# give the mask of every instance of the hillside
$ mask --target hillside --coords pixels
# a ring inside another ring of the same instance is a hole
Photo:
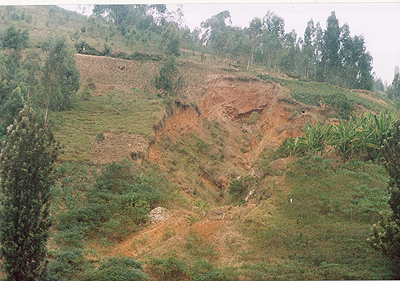
[[[174,103],[172,111],[164,110],[164,103],[153,94],[155,91],[148,77],[154,76],[161,64],[156,62],[137,62],[85,55],[77,55],[77,63],[80,70],[82,83],[92,76],[97,89],[91,100],[80,102],[73,110],[58,113],[53,119],[57,127],[56,134],[67,146],[60,160],[84,162],[85,169],[99,168],[108,162],[129,159],[140,172],[145,166],[160,171],[177,190],[173,192],[175,199],[153,207],[160,212],[153,223],[143,225],[132,233],[119,230],[111,238],[108,233],[106,238],[84,239],[89,257],[93,255],[98,259],[121,255],[143,261],[156,258],[168,259],[172,256],[182,260],[187,267],[197,267],[192,261],[206,259],[213,270],[229,278],[249,280],[280,279],[340,279],[345,278],[368,279],[386,277],[384,261],[365,244],[371,224],[380,210],[388,208],[379,198],[384,198],[386,174],[377,164],[357,162],[344,163],[338,158],[297,159],[293,157],[274,160],[270,155],[286,137],[300,136],[304,124],[327,120],[334,123],[333,113],[326,108],[304,104],[291,98],[289,94],[298,82],[290,80],[261,80],[253,73],[231,71],[221,68],[198,64],[182,59],[179,63],[180,72],[184,73],[186,100]],[[258,179],[248,194],[244,205],[238,206],[231,201],[228,186],[234,180],[248,175]],[[360,103],[359,108],[376,107],[386,103],[370,92],[354,92],[350,94]],[[360,183],[364,187],[365,196],[371,192],[375,193],[375,198],[363,197],[368,207],[354,203]],[[260,113],[257,123],[251,127],[245,122],[253,111]],[[151,263],[145,267],[154,280],[163,280]],[[331,86],[302,82],[302,87],[313,87],[337,90]],[[97,133],[104,133],[105,140],[98,143],[95,139]],[[177,276],[185,276],[183,267]],[[324,179],[322,188],[318,183],[320,178]],[[365,267],[366,259],[372,263]],[[375,178],[377,172],[383,176]]]
[[[363,155],[345,158],[331,143],[326,152],[280,154],[280,147],[287,138],[303,137],[306,124],[346,124],[354,121],[350,115],[378,114],[387,109],[396,116],[395,103],[369,90],[353,90],[297,78],[256,64],[248,71],[244,65],[234,66],[235,60],[180,48],[182,53],[176,60],[177,67],[184,80],[183,86],[176,95],[164,95],[154,87],[154,79],[163,65],[163,60],[128,60],[107,56],[97,56],[75,52],[76,65],[79,70],[81,87],[72,106],[65,111],[50,111],[49,120],[57,139],[64,147],[57,164],[58,183],[52,187],[53,200],[51,214],[54,221],[48,246],[50,251],[49,280],[118,280],[145,280],[143,272],[152,280],[191,280],[388,279],[395,277],[388,261],[366,243],[371,226],[379,220],[380,212],[388,213],[387,172],[379,160],[370,161]],[[39,18],[49,16],[48,7],[22,7],[26,14],[32,14],[31,35],[41,28],[43,35],[31,39],[33,43],[51,32]],[[141,45],[134,50],[123,44],[122,36],[116,33],[112,51],[166,56],[154,46],[147,48]],[[70,33],[91,21],[69,12],[59,12],[66,15],[65,21],[56,24],[61,32]],[[81,32],[79,40],[70,36],[69,43],[73,45],[84,38],[88,44],[100,50],[106,44],[102,33],[93,24],[93,37]],[[96,89],[85,98],[84,89],[90,80]]]

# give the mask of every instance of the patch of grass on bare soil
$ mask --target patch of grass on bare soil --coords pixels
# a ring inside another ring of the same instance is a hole
[[[387,204],[388,195],[385,186],[388,178],[385,169],[378,164],[353,161],[343,164],[337,163],[332,159],[322,159],[319,155],[300,159],[296,163],[292,163],[286,172],[285,187],[276,190],[275,210],[272,215],[262,221],[248,218],[243,222],[243,230],[252,240],[253,249],[243,254],[245,275],[251,276],[255,280],[278,279],[384,279],[393,277],[385,260],[381,255],[368,246],[366,241],[370,233],[370,229],[373,223],[377,222],[379,211],[387,212],[389,208]],[[264,208],[265,213],[270,212],[268,204],[261,204],[259,208]]]
[[[395,104],[391,101],[385,100],[387,104],[385,105],[375,102],[361,95],[356,91],[324,83],[306,81],[282,79],[266,75],[258,75],[259,78],[265,80],[270,80],[280,84],[290,90],[290,96],[294,99],[308,105],[315,106],[320,106],[320,104],[326,104],[332,107],[340,113],[341,107],[349,104],[361,106],[367,110],[371,110],[375,112],[379,112],[387,108],[391,111],[395,111]],[[336,117],[344,117],[339,115]],[[355,113],[354,109],[352,113]]]
[[[129,92],[113,91],[106,91],[101,95],[94,95],[88,100],[78,100],[73,108],[69,110],[50,114],[50,119],[54,126],[56,138],[65,145],[64,154],[60,156],[60,161],[72,161],[89,162],[91,159],[91,136],[106,132],[117,134],[124,132],[125,133],[139,134],[147,138],[154,137],[154,132],[152,127],[156,120],[161,119],[164,113],[162,99],[149,100],[148,93],[135,89]]]

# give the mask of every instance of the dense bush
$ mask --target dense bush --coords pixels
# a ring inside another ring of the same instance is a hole
[[[184,262],[174,257],[170,257],[166,259],[153,258],[150,262],[151,266],[152,266],[151,270],[160,280],[171,281],[190,280],[190,269],[188,265]]]
[[[193,265],[190,265],[179,259],[175,257],[169,257],[165,259],[155,258],[151,259],[150,264],[151,265],[150,269],[153,274],[160,280],[171,281],[183,281],[187,280],[202,281],[226,281],[237,280],[234,271],[229,268],[222,269],[218,269],[214,268],[213,264],[209,262],[204,258],[194,261]]]
[[[142,61],[146,61],[150,60],[155,61],[162,61],[163,57],[162,55],[156,54],[150,54],[138,52],[136,51],[132,54],[128,54],[120,51],[112,53],[110,47],[109,47],[105,45],[104,49],[103,51],[99,51],[84,41],[80,42],[82,43],[77,43],[76,42],[75,47],[78,52],[78,53],[83,54],[99,56],[108,56],[108,55],[112,57],[117,58],[128,60]]]
[[[178,90],[182,87],[183,83],[183,77],[179,75],[179,71],[176,65],[174,56],[169,56],[165,61],[162,67],[160,68],[159,73],[154,79],[154,85],[158,90],[162,90],[164,93],[164,95],[172,95],[176,94]]]
[[[69,192],[64,195],[68,203],[69,209],[58,213],[57,218],[58,222],[57,227],[58,231],[55,235],[55,241],[60,245],[67,248],[82,248],[84,239],[89,236],[106,238],[111,240],[120,239],[125,235],[134,231],[135,225],[139,224],[148,220],[148,215],[152,207],[162,203],[169,186],[159,174],[152,174],[146,175],[142,174],[134,175],[132,168],[128,162],[118,163],[112,162],[107,164],[95,179],[93,185],[88,187],[74,187],[74,193],[70,194]],[[62,189],[65,192],[70,189],[70,185],[75,183],[70,180],[79,181],[79,176],[68,176],[71,171],[68,172],[64,166],[62,166],[59,173],[64,176],[61,180],[63,187],[57,196],[56,201],[59,201],[58,197],[62,196]],[[84,168],[81,172],[87,174],[87,172]],[[69,200],[75,201],[75,203],[70,202]],[[69,199],[71,197],[77,199]],[[60,206],[60,202],[56,203]]]
[[[143,273],[142,268],[142,263],[138,262],[131,258],[123,257],[118,258],[116,257],[111,257],[101,263],[99,267],[95,270],[91,270],[86,272],[84,279],[86,281],[94,280],[101,281],[136,281],[149,280],[146,274]]]
[[[399,149],[400,147],[400,121],[396,121],[394,131],[384,142],[382,149],[383,155],[385,162],[386,169],[390,175],[390,179],[388,185],[388,189],[390,196],[388,202],[391,209],[391,212],[385,216],[381,214],[381,219],[378,223],[373,225],[372,230],[372,234],[368,241],[371,246],[385,255],[393,264],[397,280],[400,275],[400,268],[399,264],[400,258],[400,159]]]

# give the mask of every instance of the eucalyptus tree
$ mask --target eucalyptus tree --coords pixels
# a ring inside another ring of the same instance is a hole
[[[285,51],[281,58],[279,65],[282,71],[286,72],[287,73],[294,73],[296,69],[296,63],[298,60],[298,54],[300,54],[300,48],[297,39],[297,35],[294,29],[289,33],[285,34],[284,41],[284,49]]]
[[[351,37],[350,34],[349,26],[346,24],[342,26],[341,39],[340,37],[341,44],[340,55],[341,63],[340,82],[339,84],[348,88],[355,88],[373,90],[373,78],[371,73],[372,69],[372,57],[366,50],[363,36],[357,36]]]
[[[398,66],[396,66],[393,80],[387,91],[388,95],[389,98],[398,100],[400,97],[400,71]]]
[[[202,39],[206,46],[210,47],[212,50],[221,55],[226,51],[227,40],[230,28],[231,20],[231,16],[229,11],[226,10],[221,12],[202,22],[201,26],[204,32]]]
[[[285,33],[285,24],[284,19],[276,15],[272,12],[268,11],[266,15],[263,18],[263,26],[268,30],[264,34],[265,38],[263,43],[266,43],[267,52],[269,57],[268,62],[269,60],[269,67],[277,68],[279,59],[279,55],[282,48],[282,44],[284,39]]]
[[[334,11],[333,11],[327,20],[327,27],[324,33],[323,37],[322,52],[321,65],[323,68],[323,73],[324,77],[327,82],[335,84],[337,76],[338,76],[340,67],[340,58],[339,54],[340,48],[340,38],[341,30],[339,26],[339,22]]]
[[[304,37],[301,51],[302,53],[303,59],[301,63],[302,67],[302,72],[306,78],[308,78],[313,75],[315,75],[317,62],[318,62],[318,54],[319,48],[322,32],[319,22],[315,25],[312,18],[308,23],[304,33]]]
[[[353,53],[356,58],[357,56],[357,62],[355,63],[357,71],[357,74],[355,78],[355,83],[354,88],[370,90],[371,92],[373,89],[373,81],[374,83],[373,77],[371,73],[372,69],[372,63],[373,59],[369,52],[366,51],[365,43],[363,36],[354,36],[353,41]]]
[[[40,102],[45,108],[45,120],[47,121],[48,112],[49,108],[53,110],[65,110],[71,106],[74,97],[80,86],[79,80],[80,76],[79,71],[76,65],[76,60],[74,55],[74,51],[67,43],[65,37],[58,37],[51,41],[49,52],[45,62],[41,84],[43,88],[44,96],[42,94]]]
[[[118,26],[123,20],[125,20],[130,8],[129,5],[95,5],[93,10],[93,14],[97,17],[104,16],[109,20],[113,22]]]
[[[180,50],[181,38],[177,28],[175,24],[171,23],[167,27],[162,34],[162,39],[161,44],[163,45],[167,55],[173,55],[177,57],[180,56]]]
[[[261,35],[262,31],[262,23],[261,19],[256,17],[250,23],[249,29],[248,29],[250,37],[251,45],[250,55],[247,66],[247,70],[252,65],[253,61],[254,50],[258,37]]]

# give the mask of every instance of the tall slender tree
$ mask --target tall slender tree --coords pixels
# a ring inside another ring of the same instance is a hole
[[[247,66],[247,68],[248,70],[251,65],[252,67],[253,60],[254,50],[256,43],[257,38],[261,35],[262,31],[262,22],[260,18],[256,17],[251,21],[249,29],[251,45],[250,55]]]
[[[33,281],[44,277],[46,266],[46,242],[49,236],[49,228],[51,224],[49,216],[50,195],[50,186],[54,183],[53,170],[53,164],[59,153],[60,147],[56,142],[52,133],[42,118],[38,118],[32,108],[24,107],[13,124],[7,129],[7,140],[0,154],[0,161],[2,168],[0,172],[1,201],[0,226],[0,232],[1,256],[3,260],[3,269],[7,276],[7,281]]]
[[[325,79],[330,83],[334,82],[339,72],[340,62],[339,50],[340,52],[340,38],[341,30],[339,26],[339,22],[334,11],[333,11],[327,20],[327,28],[324,33],[323,37],[322,56],[321,60]]]
[[[400,69],[397,65],[395,68],[394,77],[392,83],[388,89],[387,91],[389,99],[397,99],[397,101],[400,97]]]
[[[44,71],[42,79],[42,84],[44,88],[45,95],[44,100],[41,101],[45,108],[45,120],[47,121],[48,112],[49,108],[56,110],[66,110],[71,105],[74,96],[80,86],[79,80],[80,78],[79,70],[76,66],[76,61],[73,50],[68,45],[65,37],[57,37],[51,43],[49,53],[45,62]]]
[[[206,45],[211,47],[211,49],[221,55],[223,55],[225,48],[227,44],[227,39],[229,38],[229,34],[230,26],[226,23],[231,24],[231,17],[230,12],[226,10],[215,15],[200,24],[204,32],[202,40]]]

